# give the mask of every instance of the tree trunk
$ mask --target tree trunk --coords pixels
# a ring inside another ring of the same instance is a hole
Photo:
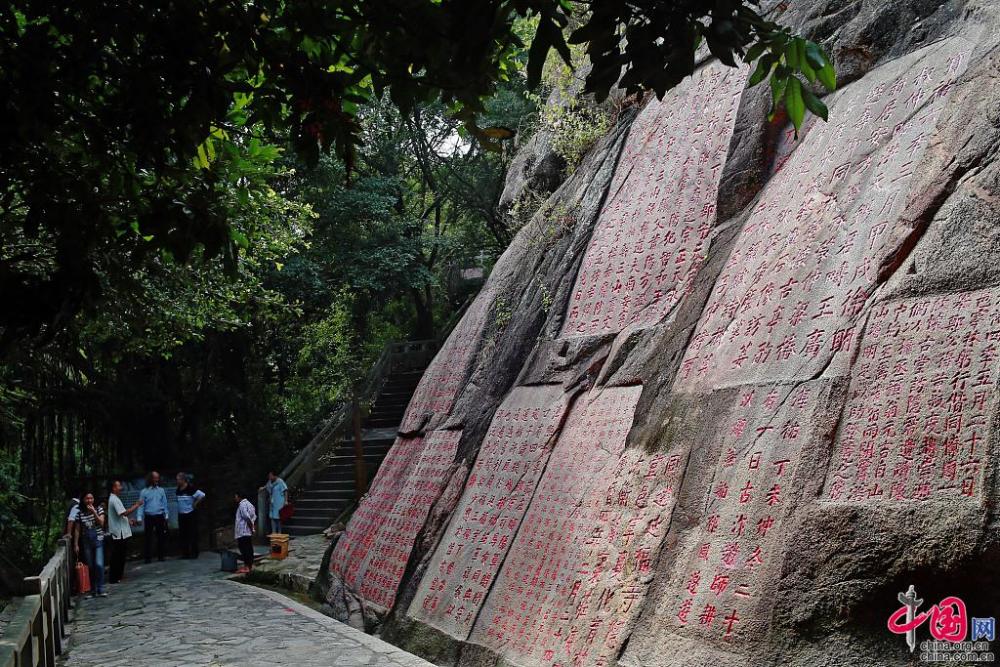
[[[425,296],[419,289],[411,288],[411,293],[416,315],[416,320],[415,335],[417,339],[431,339],[435,337],[433,312],[432,305],[432,295],[428,292]]]

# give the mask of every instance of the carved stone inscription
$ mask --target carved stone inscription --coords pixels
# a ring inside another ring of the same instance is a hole
[[[748,219],[718,281],[681,366],[677,387],[685,391],[698,391],[747,383],[811,378],[824,369],[834,355],[852,349],[859,317],[889,264],[913,229],[899,217],[911,193],[910,184],[954,80],[966,67],[969,45],[956,37],[878,69],[861,82],[848,87],[831,102],[831,123],[817,122],[773,178]]]
[[[415,599],[409,610],[411,616],[459,639],[466,639],[513,541],[546,463],[566,406],[565,396],[560,386],[532,386],[513,389],[494,416],[459,503],[422,579]]]
[[[627,629],[638,612],[669,517],[681,465],[680,457],[624,450],[641,386],[597,390],[581,398],[571,411],[529,509],[470,639],[527,665],[610,664],[627,635]]]
[[[805,384],[793,390],[782,386],[748,386],[737,391],[734,408],[726,415],[723,432],[713,435],[721,440],[720,455],[708,485],[700,491],[703,504],[700,523],[686,533],[682,539],[664,610],[667,622],[678,634],[735,641],[754,635],[765,627],[773,600],[769,590],[784,549],[783,536],[787,514],[796,502],[791,482],[805,441],[810,437],[810,426],[818,399],[816,387]]]
[[[569,305],[563,336],[616,333],[631,325],[652,325],[661,319],[689,289],[707,253],[707,238],[715,221],[716,196],[747,71],[711,64],[672,91],[663,102],[650,102],[635,121],[580,270]]]
[[[493,296],[485,290],[478,295],[424,373],[407,408],[400,428],[401,432],[408,433],[420,427],[423,416],[430,414],[446,414],[451,410],[459,390],[466,379],[485,325]]]
[[[994,289],[882,303],[872,311],[853,370],[848,403],[843,414],[825,496],[833,501],[922,500],[946,497],[979,497],[988,451],[989,420],[997,378],[997,361],[1000,356],[1000,292]]]
[[[352,518],[331,559],[331,571],[339,575],[348,586],[367,601],[385,609],[391,608],[400,582],[418,533],[423,526],[431,507],[440,495],[455,457],[462,431],[433,431],[425,438],[399,438],[379,470],[369,492]]]

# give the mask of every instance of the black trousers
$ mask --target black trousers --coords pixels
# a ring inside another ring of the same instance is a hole
[[[198,535],[198,513],[197,510],[191,512],[178,514],[179,538],[181,555],[186,558],[197,558],[199,554]]]
[[[111,538],[104,543],[110,544],[110,583],[119,583],[122,578],[126,561],[126,555],[128,538],[120,539]]]
[[[247,536],[237,538],[238,546],[246,567],[250,570],[253,566],[254,560],[252,537]]]
[[[162,515],[148,515],[144,516],[145,528],[144,558],[147,563],[151,561],[152,545],[154,537],[157,543],[157,556],[160,561],[164,560],[165,548],[165,544],[167,536],[168,526],[166,517]]]

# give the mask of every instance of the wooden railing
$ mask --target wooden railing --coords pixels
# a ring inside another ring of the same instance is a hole
[[[318,461],[348,435],[352,424],[352,401],[346,400],[337,403],[330,418],[326,420],[320,430],[283,470],[280,475],[290,489],[309,486],[318,466]],[[358,393],[358,398],[363,410],[367,410],[378,395],[392,371],[425,368],[438,349],[438,340],[421,340],[416,341],[392,342],[385,345],[379,357],[369,370]],[[257,508],[259,535],[265,535],[267,530],[267,492],[261,490],[258,494]]]
[[[71,583],[73,560],[69,537],[63,537],[58,542],[55,553],[38,576],[26,577],[23,581],[22,597],[14,598],[10,603],[16,606],[0,637],[0,667],[53,667],[56,663],[56,656],[63,652],[71,602]]]

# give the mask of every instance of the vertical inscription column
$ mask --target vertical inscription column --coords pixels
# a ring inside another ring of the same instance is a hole
[[[779,386],[746,387],[738,391],[735,405],[726,418],[720,455],[708,486],[702,490],[704,506],[700,525],[686,533],[673,575],[668,602],[668,622],[680,634],[734,641],[758,636],[766,626],[772,599],[775,567],[779,567],[787,539],[784,522],[796,500],[791,483],[803,446],[808,439],[818,399],[815,386],[803,385],[794,390]]]
[[[989,417],[993,408],[1000,340],[1000,292],[993,288],[979,291],[885,302],[877,307],[870,316],[852,374],[849,398],[843,416],[825,496],[830,501],[918,500],[952,497],[979,498],[988,453]]]
[[[401,438],[396,440],[379,469],[368,493],[352,516],[330,559],[330,571],[341,578],[345,585],[352,590],[359,591],[364,582],[370,553],[384,524],[391,515],[407,480],[408,472],[418,461],[423,447],[423,437]]]
[[[828,366],[835,355],[849,353],[854,343],[858,322],[887,264],[911,233],[911,221],[899,217],[909,199],[918,196],[910,187],[954,80],[965,70],[971,45],[956,37],[879,68],[831,99],[831,123],[816,123],[768,185],[745,224],[718,280],[683,360],[676,385],[681,391],[698,392],[749,383],[765,383],[810,378]]]
[[[573,290],[562,335],[571,336],[617,333],[631,325],[645,326],[655,324],[688,292],[707,254],[710,232],[715,222],[717,193],[747,71],[714,64],[707,65],[673,90],[665,100],[649,102],[633,124],[606,203],[598,219]]]
[[[489,310],[493,301],[493,295],[485,288],[474,301],[423,374],[404,415],[400,431],[406,433],[419,428],[424,416],[432,414],[446,414],[451,410],[459,390],[466,379],[485,326]]]
[[[415,599],[409,610],[409,615],[459,639],[467,639],[477,615],[513,541],[550,453],[554,438],[566,408],[566,398],[560,386],[532,386],[513,389],[495,414],[459,503],[422,579]]]
[[[386,611],[393,606],[397,590],[417,536],[422,527],[432,506],[441,494],[449,470],[454,462],[461,431],[432,431],[427,437],[399,438],[380,468],[368,494],[352,517],[331,556],[330,571],[366,601]]]
[[[652,575],[652,567],[665,535],[681,470],[681,456],[624,449],[642,387],[635,386],[597,389],[575,402],[506,561],[489,595],[469,640],[483,645],[522,665],[608,665],[614,660],[640,608]]]

